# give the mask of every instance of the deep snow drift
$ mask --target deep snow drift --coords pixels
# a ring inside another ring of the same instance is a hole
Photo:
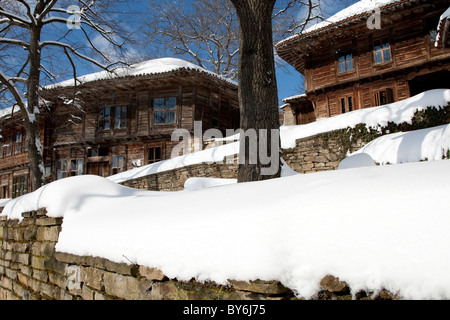
[[[170,193],[133,190],[96,176],[84,176],[69,178],[52,183],[33,193],[9,202],[2,213],[12,218],[20,218],[20,212],[47,206],[49,216],[65,216],[56,250],[81,255],[99,256],[118,262],[135,263],[161,269],[168,277],[186,281],[193,277],[200,281],[212,280],[218,283],[226,283],[227,279],[248,280],[278,280],[301,296],[311,298],[320,289],[319,281],[329,273],[347,282],[355,293],[361,289],[377,291],[384,288],[409,299],[450,299],[450,254],[450,245],[448,197],[450,193],[450,160],[360,168],[285,177],[264,182],[235,184],[193,191],[183,191]]]

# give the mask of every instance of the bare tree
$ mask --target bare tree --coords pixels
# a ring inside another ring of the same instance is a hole
[[[184,0],[149,0],[150,10],[145,31],[148,37],[148,49],[155,51],[153,55],[161,55],[180,56],[201,66],[233,80],[237,75],[238,41],[238,25],[233,6],[228,0],[205,0],[193,1],[186,4]]]
[[[2,49],[2,57],[0,68],[0,91],[8,93],[18,106],[23,114],[31,173],[31,189],[35,190],[44,184],[44,173],[43,152],[40,140],[39,123],[41,74],[54,79],[57,77],[46,66],[44,62],[50,60],[49,56],[45,56],[45,51],[49,50],[54,55],[64,56],[76,80],[76,60],[83,60],[105,70],[115,64],[99,49],[95,45],[92,37],[94,34],[117,47],[122,46],[118,42],[113,31],[100,16],[98,10],[98,2],[79,0],[75,6],[74,1],[52,0],[7,0],[0,3],[0,45]],[[100,57],[99,61],[93,59],[89,53],[83,52],[83,46],[76,46],[67,41],[73,30],[79,30],[93,52],[97,53]],[[3,57],[3,51],[12,58],[7,60]],[[108,1],[101,1],[103,6]]]

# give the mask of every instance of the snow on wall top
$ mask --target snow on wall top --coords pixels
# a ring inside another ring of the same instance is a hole
[[[351,20],[362,15],[372,13],[376,9],[381,9],[386,6],[391,5],[397,2],[404,2],[410,0],[361,0],[356,3],[340,11],[334,15],[328,18],[323,21],[312,26],[303,31],[303,33],[294,35],[283,40],[279,42],[276,46],[280,46],[292,40],[311,33],[315,31],[320,31],[329,27],[345,21]]]
[[[234,85],[238,84],[234,81],[230,80],[213,72],[207,70],[187,61],[175,58],[160,58],[146,61],[131,65],[127,67],[121,67],[115,68],[112,72],[102,71],[82,76],[77,78],[82,84],[95,81],[127,77],[134,76],[153,75],[166,73],[183,70],[193,70],[210,75]],[[70,79],[59,83],[47,86],[46,89],[52,89],[60,87],[69,87],[74,85],[74,79]]]

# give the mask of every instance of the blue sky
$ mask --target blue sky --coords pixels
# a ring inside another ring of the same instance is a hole
[[[282,100],[287,97],[303,93],[303,87],[304,81],[303,76],[299,73],[290,65],[286,64],[286,66],[282,68],[277,68],[278,97],[280,107],[283,103]],[[117,0],[119,3],[119,9],[116,13],[118,23],[125,24],[127,28],[131,30],[135,26],[139,19],[146,18],[141,13],[146,12],[145,8],[148,7],[148,0],[130,0],[132,1]],[[357,0],[329,0],[334,4],[326,6],[324,16],[328,17],[341,10],[350,4],[357,2]],[[98,68],[90,64],[84,63],[78,67],[78,75],[86,74],[98,71]],[[185,0],[189,2],[193,0]],[[130,48],[130,50],[134,50],[134,48]],[[292,14],[296,14],[294,11]]]

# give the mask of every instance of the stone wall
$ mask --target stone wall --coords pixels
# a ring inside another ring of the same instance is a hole
[[[289,166],[294,170],[300,173],[308,173],[331,170],[337,169],[340,163],[347,155],[348,150],[355,151],[361,148],[373,138],[371,135],[369,138],[359,135],[361,130],[352,129],[352,131],[345,129],[325,133],[302,139],[297,139],[295,148],[282,150],[284,159]],[[132,188],[156,191],[176,191],[183,190],[184,184],[188,178],[195,177],[208,177],[215,178],[236,179],[238,171],[238,160],[236,155],[233,164],[209,163],[204,163],[192,165],[168,171],[162,172],[131,180],[121,183],[124,185]]]
[[[41,210],[25,213],[21,222],[0,217],[0,300],[288,300],[296,300],[294,293],[277,281],[237,281],[230,279],[228,285],[219,285],[215,283],[200,283],[194,280],[183,282],[169,279],[159,270],[133,264],[115,263],[104,258],[74,255],[54,251],[62,228],[63,218],[47,218],[45,208]],[[352,299],[349,288],[346,283],[330,275],[321,280],[322,291],[317,295],[316,299]],[[394,299],[398,298],[384,290],[373,296],[362,291],[353,296],[358,299]]]
[[[343,159],[345,159],[349,150],[353,152],[363,147],[368,141],[361,139],[349,142],[349,147],[343,142],[344,129],[330,133],[325,133],[302,139],[297,139],[295,148],[282,150],[283,157],[287,164],[295,171],[301,173],[309,173],[332,170],[336,170]]]
[[[126,181],[120,184],[129,187],[139,189],[157,191],[178,191],[184,189],[184,185],[187,179],[193,177],[208,177],[213,178],[236,179],[238,171],[237,156],[232,164],[226,163],[221,164],[219,163],[203,163],[187,166],[172,170],[158,173],[139,178]]]

